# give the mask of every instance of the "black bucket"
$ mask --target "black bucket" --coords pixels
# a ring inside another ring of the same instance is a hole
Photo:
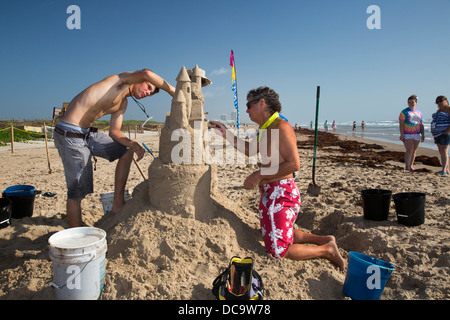
[[[400,193],[393,195],[396,211],[397,215],[398,223],[408,226],[417,226],[423,224],[425,220],[425,193],[407,192],[405,193]]]
[[[389,213],[392,192],[388,190],[372,189],[369,189],[361,191],[361,195],[363,200],[364,214],[364,218],[368,220],[379,221],[387,220]]]
[[[6,188],[3,193],[3,197],[11,200],[12,205],[12,209],[11,218],[18,219],[24,217],[31,217],[33,213],[35,196],[35,189],[33,186],[25,185],[17,185]]]
[[[6,198],[0,198],[0,229],[2,229],[7,227],[11,224],[10,221],[12,210],[12,204],[10,199]]]

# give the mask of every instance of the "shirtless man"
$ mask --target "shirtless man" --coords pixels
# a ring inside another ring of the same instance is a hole
[[[116,213],[125,205],[124,196],[125,187],[134,153],[136,153],[138,162],[143,156],[145,150],[136,142],[129,139],[120,131],[124,114],[127,108],[127,97],[132,96],[138,100],[156,93],[161,89],[174,96],[175,89],[163,79],[148,69],[133,72],[127,72],[110,76],[90,86],[74,98],[70,103],[60,122],[56,125],[55,130],[54,140],[64,166],[68,191],[67,212],[69,227],[77,227],[82,225],[81,200],[88,194],[93,192],[93,174],[91,158],[98,156],[113,161],[119,158],[115,173],[115,186],[112,213]],[[111,114],[109,135],[92,131],[89,128],[94,121],[107,114]]]
[[[300,195],[292,174],[300,169],[300,161],[297,149],[296,135],[289,123],[279,117],[278,113],[281,109],[278,94],[268,87],[260,87],[249,91],[247,98],[247,112],[251,120],[260,126],[259,138],[248,142],[241,141],[222,124],[218,122],[210,121],[213,127],[217,128],[220,132],[238,151],[245,152],[246,156],[253,156],[252,150],[259,152],[263,147],[263,143],[267,145],[266,152],[261,152],[262,164],[261,169],[254,172],[244,180],[244,186],[251,189],[258,186],[261,194],[259,212],[261,228],[267,252],[277,259],[285,257],[294,260],[303,260],[315,258],[326,258],[344,271],[345,262],[340,254],[334,236],[320,236],[293,229],[293,225],[300,209]],[[271,175],[268,170],[269,164],[268,158],[272,158],[274,152],[278,152],[277,170]],[[307,246],[302,243],[312,243],[318,246]],[[239,146],[245,144],[245,150],[240,150]],[[273,143],[272,135],[279,138]],[[250,146],[254,143],[258,144],[256,148]],[[260,139],[260,143],[255,141]]]

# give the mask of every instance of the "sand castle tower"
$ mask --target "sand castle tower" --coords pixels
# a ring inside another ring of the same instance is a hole
[[[211,166],[206,164],[204,154],[207,149],[203,137],[207,129],[203,108],[204,104],[204,98],[202,94],[202,87],[209,85],[211,81],[205,77],[205,72],[196,65],[192,70],[187,70],[183,65],[176,79],[177,83],[170,111],[166,114],[165,126],[161,129],[159,157],[154,160],[149,168],[149,184],[148,193],[151,204],[157,208],[169,214],[176,214],[200,220],[211,216],[213,209],[210,196],[212,175]]]

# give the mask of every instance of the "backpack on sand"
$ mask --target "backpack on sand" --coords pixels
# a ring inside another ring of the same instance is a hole
[[[253,259],[248,257],[243,259],[235,256],[230,261],[229,265],[224,272],[221,273],[214,281],[212,291],[217,300],[263,300],[264,289],[262,280],[258,273],[253,269]]]

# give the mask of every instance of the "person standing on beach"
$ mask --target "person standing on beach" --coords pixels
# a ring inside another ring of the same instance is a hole
[[[337,124],[335,120],[333,120],[332,125],[333,132],[336,132]]]
[[[354,121],[352,127],[352,131],[356,131],[356,121]]]
[[[284,257],[294,260],[303,260],[315,258],[325,258],[338,266],[343,271],[345,267],[345,262],[339,252],[334,236],[320,236],[293,229],[300,207],[300,194],[293,177],[293,172],[298,171],[300,167],[300,160],[297,147],[296,135],[289,123],[278,116],[281,108],[278,94],[273,90],[267,87],[259,87],[248,92],[247,99],[247,112],[251,120],[260,126],[258,138],[251,141],[244,141],[238,138],[221,123],[212,121],[209,122],[239,151],[250,157],[261,151],[262,168],[254,172],[245,179],[244,184],[246,188],[252,189],[258,186],[260,192],[259,215],[262,234],[265,244],[266,252],[279,259]],[[303,245],[305,243],[317,244],[315,246]]]
[[[134,72],[127,72],[110,76],[88,87],[74,98],[70,103],[60,122],[56,125],[54,139],[55,144],[63,163],[67,186],[67,212],[69,227],[78,227],[82,225],[82,218],[81,201],[88,194],[93,192],[93,174],[91,157],[96,162],[96,156],[104,158],[111,162],[118,159],[115,174],[115,183],[113,204],[111,212],[116,213],[125,205],[124,194],[125,187],[134,153],[137,153],[137,162],[144,156],[144,150],[138,143],[127,138],[121,131],[123,117],[127,107],[127,97],[138,99],[153,95],[161,89],[174,96],[176,90],[164,80],[150,70],[144,69]],[[111,115],[109,135],[97,132],[91,126],[94,121],[107,114]]]
[[[420,141],[424,143],[424,133],[423,118],[422,113],[418,110],[416,110],[417,100],[417,95],[412,95],[407,100],[408,104],[408,108],[402,110],[399,116],[399,122],[400,136],[399,138],[403,143],[406,149],[404,157],[405,165],[405,170],[413,172],[414,170],[413,166],[416,154],[417,149]]]
[[[431,131],[438,149],[441,158],[442,170],[435,173],[442,176],[447,176],[450,174],[449,169],[449,162],[448,153],[450,142],[450,109],[447,98],[444,96],[438,96],[436,99],[436,103],[438,106],[438,110],[432,114]]]

